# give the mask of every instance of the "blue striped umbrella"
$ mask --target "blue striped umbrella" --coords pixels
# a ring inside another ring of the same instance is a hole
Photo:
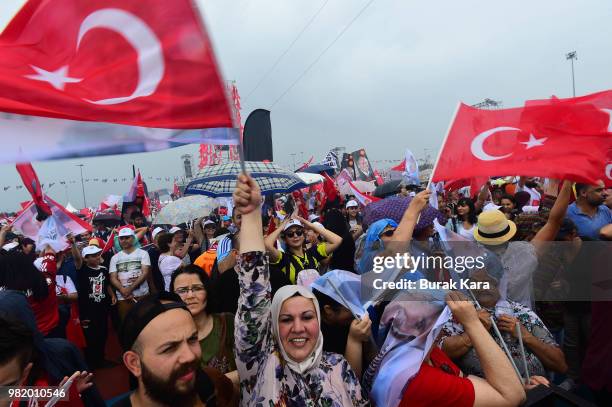
[[[205,167],[197,175],[185,188],[185,194],[198,194],[213,197],[227,197],[232,195],[236,184],[236,177],[241,171],[240,162],[234,161],[226,164]],[[255,162],[247,161],[245,163],[248,174],[255,179],[264,195],[276,193],[287,193],[307,186],[299,177],[292,172],[281,168],[273,163]]]

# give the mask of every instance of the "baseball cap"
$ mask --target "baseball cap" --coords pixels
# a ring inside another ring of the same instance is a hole
[[[123,227],[123,228],[119,230],[118,236],[120,237],[131,236],[135,236],[135,234],[133,230],[131,228],[127,227]]]
[[[292,219],[294,220],[291,220],[284,226],[283,231],[285,231],[291,227],[295,227],[294,226],[298,227],[303,228],[303,224],[298,220],[296,219]]]
[[[497,205],[492,202],[488,202],[483,208],[482,211],[498,210],[502,207]]]
[[[177,232],[182,230],[182,229],[176,226],[175,226],[173,227],[169,230],[170,235],[171,234],[173,234]]]
[[[156,227],[152,232],[152,238],[155,239],[155,238],[159,233],[164,231],[164,229],[160,227]]]
[[[102,247],[104,246],[104,242],[101,238],[97,237],[93,237],[95,238],[90,239],[88,243],[89,246],[93,246]]]
[[[98,247],[99,246],[92,245],[90,245],[83,248],[82,252],[82,256],[84,257],[88,255],[91,255],[100,253],[103,250]]]
[[[139,300],[126,315],[120,330],[119,338],[124,351],[130,350],[144,328],[157,316],[167,311],[174,309],[183,309],[188,312],[187,306],[183,303],[177,294],[169,292],[161,291],[159,293],[148,295]]]
[[[312,222],[318,221],[321,218],[318,215],[314,214],[310,214],[308,218],[309,221]]]
[[[203,227],[206,227],[208,225],[216,225],[215,222],[209,219],[203,222]]]
[[[346,205],[346,208],[354,207],[358,207],[359,206],[357,202],[358,201],[353,200],[349,200]]]
[[[230,221],[231,219],[231,217],[227,215],[224,215],[222,218],[223,221]]]

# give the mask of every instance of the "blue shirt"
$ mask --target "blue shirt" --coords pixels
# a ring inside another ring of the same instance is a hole
[[[216,253],[218,262],[222,261],[230,252],[232,248],[232,245],[231,240],[227,235],[220,240],[218,244]]]
[[[612,213],[608,207],[604,205],[598,206],[596,214],[592,217],[582,212],[575,202],[568,206],[566,216],[573,221],[576,226],[579,236],[582,236],[590,238],[594,240],[600,240],[600,229],[608,224],[612,223]]]

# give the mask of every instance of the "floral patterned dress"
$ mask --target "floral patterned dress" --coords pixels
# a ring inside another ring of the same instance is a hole
[[[519,303],[510,301],[500,301],[493,310],[482,307],[491,314],[496,324],[500,313],[510,314],[517,318],[524,327],[533,335],[541,341],[547,344],[558,346],[552,335],[537,315],[530,309]],[[457,364],[465,374],[469,374],[484,377],[484,373],[477,355],[475,349],[471,348],[466,354],[455,360]],[[508,333],[501,332],[516,366],[517,366],[523,375],[524,369],[518,340],[513,337]],[[545,368],[541,362],[533,352],[525,345],[525,352],[530,375],[535,375],[546,376]],[[463,326],[453,319],[445,324],[442,329],[440,342],[440,346],[446,337],[463,334],[464,330]],[[501,344],[497,336],[492,336],[501,348]]]
[[[303,374],[296,373],[287,366],[281,356],[272,333],[271,312],[271,291],[269,277],[268,261],[262,252],[250,252],[241,255],[239,278],[241,292],[235,322],[235,357],[240,379],[241,405],[257,407],[295,406],[316,407],[370,406],[369,400],[363,391],[355,374],[344,357],[335,353],[323,352],[320,365]]]

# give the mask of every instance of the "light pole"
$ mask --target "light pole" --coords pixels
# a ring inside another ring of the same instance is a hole
[[[83,200],[83,208],[87,208],[85,193],[84,183],[83,176],[83,170],[84,164],[77,164],[76,166],[80,167],[81,182],[82,186]]]
[[[295,159],[296,153],[291,153],[290,155],[292,156],[293,164],[293,171],[295,171],[296,167],[295,163]]]
[[[575,87],[574,62],[574,60],[577,60],[577,51],[573,51],[566,54],[566,60],[571,60],[572,83],[573,97],[575,97],[576,96]]]

